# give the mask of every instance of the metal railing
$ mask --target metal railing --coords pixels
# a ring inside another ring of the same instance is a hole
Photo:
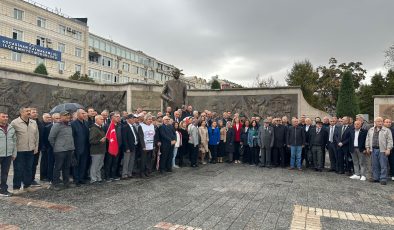
[[[56,9],[58,8],[53,9],[44,5],[39,3],[32,0],[21,0],[23,1],[35,6],[36,6],[45,10],[53,13],[58,15],[69,19],[73,19],[72,17],[61,12],[61,9]]]

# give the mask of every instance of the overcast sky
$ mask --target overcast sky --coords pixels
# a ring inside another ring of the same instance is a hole
[[[295,62],[309,59],[315,67],[327,64],[330,57],[335,57],[339,62],[362,61],[370,76],[377,71],[384,71],[384,50],[394,43],[394,0],[388,0],[236,0],[111,0],[35,0],[51,8],[58,8],[64,13],[73,17],[88,17],[88,23],[91,32],[110,39],[136,50],[140,50],[160,60],[184,70],[186,76],[196,75],[208,79],[214,75],[239,83],[245,86],[251,86],[257,75],[267,78],[271,76],[283,84],[287,73]]]

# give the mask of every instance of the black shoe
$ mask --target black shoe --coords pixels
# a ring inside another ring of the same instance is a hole
[[[172,169],[168,169],[170,170],[168,170],[166,171],[171,173],[172,171],[173,173]]]
[[[372,178],[368,179],[369,182],[374,183],[378,183],[379,181],[380,180],[375,180]]]
[[[41,187],[41,185],[34,180],[34,182],[33,180],[30,186],[33,187]]]
[[[48,188],[55,191],[59,191],[63,189],[62,188],[60,185],[52,185]]]
[[[383,185],[387,185],[387,182],[385,181],[380,181],[380,184]]]
[[[328,172],[335,172],[337,170],[333,169],[329,169]]]
[[[120,179],[120,177],[116,177],[115,179],[114,177],[114,181],[119,181]]]
[[[11,194],[8,190],[5,190],[0,192],[0,197],[8,197],[12,196],[12,192]]]

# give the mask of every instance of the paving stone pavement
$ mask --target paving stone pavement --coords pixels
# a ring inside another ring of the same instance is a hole
[[[216,164],[203,166],[196,169],[187,167],[178,169],[174,172],[144,180],[138,179],[84,186],[55,192],[44,188],[33,192],[24,193],[17,197],[0,199],[0,226],[24,229],[194,229],[336,229],[393,229],[389,222],[394,215],[394,183],[390,182],[387,186],[352,180],[345,176],[327,172],[320,173],[307,170],[301,172],[278,168],[268,169],[245,165]],[[376,218],[377,223],[362,221],[361,213]],[[331,210],[330,215],[324,215],[327,210]]]

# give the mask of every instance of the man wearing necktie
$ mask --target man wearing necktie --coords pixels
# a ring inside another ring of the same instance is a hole
[[[337,144],[335,141],[334,135],[338,129],[334,118],[332,118],[329,120],[330,126],[326,129],[328,129],[328,138],[327,148],[329,153],[330,165],[330,172],[334,172],[337,171],[336,163],[337,159],[336,156]]]
[[[349,119],[347,116],[343,117],[342,122],[343,125],[338,127],[336,134],[334,137],[335,141],[337,145],[337,152],[336,156],[337,160],[337,173],[342,174],[344,174],[345,170],[345,158],[348,159],[349,152],[350,148],[349,146],[351,137],[351,128],[348,127],[349,123]]]
[[[176,137],[175,130],[169,125],[170,119],[170,117],[166,116],[163,119],[163,125],[160,126],[158,130],[159,132],[159,140],[160,140],[158,144],[160,147],[161,154],[160,157],[160,173],[161,173],[165,172],[163,171],[172,172],[172,160],[173,148],[176,142]]]
[[[273,147],[274,141],[274,131],[272,126],[270,126],[270,123],[268,119],[264,119],[264,125],[259,127],[258,132],[258,145],[260,146],[261,150],[260,155],[261,153],[261,160],[260,158],[261,163],[261,167],[265,167],[266,166],[271,169],[271,148]]]
[[[312,154],[313,162],[314,167],[316,172],[317,171],[322,172],[322,171],[324,167],[323,162],[324,152],[328,139],[327,131],[323,128],[322,127],[323,123],[320,121],[316,121],[316,126],[311,128],[309,132],[309,140],[310,150]]]

